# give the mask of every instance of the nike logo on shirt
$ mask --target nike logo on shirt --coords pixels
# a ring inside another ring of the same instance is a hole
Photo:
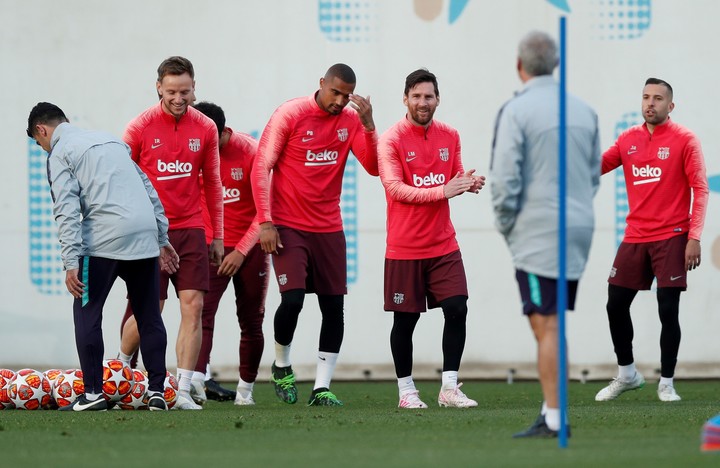
[[[679,276],[672,276],[670,277],[670,281],[674,281],[683,277],[685,275],[681,275]]]
[[[309,137],[311,138],[302,138],[302,141],[303,143],[308,142],[314,139],[314,137]]]
[[[163,145],[163,143],[159,143],[161,144],[155,144],[151,145],[151,149],[155,149]]]

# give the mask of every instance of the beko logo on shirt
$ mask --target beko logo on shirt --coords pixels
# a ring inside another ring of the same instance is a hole
[[[634,165],[632,165],[632,173],[634,177],[643,179],[639,180],[633,181],[633,185],[637,185],[657,182],[661,179],[662,171],[660,168],[647,165],[644,167],[637,167]]]
[[[306,154],[306,159],[305,166],[313,166],[332,165],[337,164],[337,161],[339,154],[337,151],[324,150],[314,154],[311,150],[308,150]]]
[[[178,160],[167,163],[161,160],[157,160],[157,171],[160,173],[169,173],[172,175],[162,176],[158,176],[156,180],[166,180],[187,177],[191,176],[193,165],[189,162],[182,162]]]
[[[413,184],[417,187],[431,187],[440,185],[444,185],[446,179],[444,174],[435,174],[431,171],[427,176],[423,177],[413,174]]]
[[[223,203],[229,203],[236,202],[240,200],[240,190],[237,188],[227,188],[223,186]]]

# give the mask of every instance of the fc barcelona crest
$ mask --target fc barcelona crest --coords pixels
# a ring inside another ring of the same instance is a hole
[[[231,168],[231,176],[233,180],[239,181],[243,179],[243,169],[241,168]]]
[[[192,139],[187,140],[189,141],[188,146],[190,150],[194,152],[198,152],[200,149],[200,140],[199,138],[195,139],[190,138]]]
[[[347,128],[343,128],[338,130],[337,131],[338,138],[341,142],[345,142],[347,140],[348,136],[348,132]]]
[[[658,150],[657,157],[662,160],[669,158],[670,154],[670,148],[668,147],[659,147]]]
[[[286,274],[282,274],[278,276],[278,283],[282,286],[286,284],[287,284],[287,276]]]
[[[402,293],[394,293],[393,302],[396,304],[400,304],[404,302],[404,294]]]
[[[449,149],[447,148],[440,148],[439,151],[439,156],[442,161],[448,161],[449,159]]]

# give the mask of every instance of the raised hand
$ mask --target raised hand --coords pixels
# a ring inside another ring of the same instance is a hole
[[[375,126],[372,114],[372,106],[370,102],[370,96],[364,97],[355,94],[351,94],[349,97],[352,106],[357,112],[362,124],[368,132],[375,130]]]

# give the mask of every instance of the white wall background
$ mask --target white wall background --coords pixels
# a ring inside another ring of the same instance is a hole
[[[0,135],[5,163],[0,176],[0,254],[5,268],[0,287],[0,367],[77,367],[70,295],[43,295],[29,279],[29,213],[27,116],[34,103],[45,100],[59,104],[77,125],[121,133],[129,120],[156,101],[155,80],[157,65],[169,55],[182,55],[194,61],[198,99],[216,102],[226,110],[229,126],[245,132],[261,131],[273,110],[286,99],[312,93],[327,67],[337,62],[349,63],[358,75],[357,93],[372,96],[376,123],[381,132],[403,116],[402,93],[405,75],[419,67],[426,67],[438,75],[442,102],[435,117],[457,127],[463,140],[465,166],[487,174],[494,119],[498,108],[521,86],[515,71],[517,41],[531,28],[556,33],[561,10],[546,0],[467,1],[417,0],[334,2],[347,11],[370,15],[354,23],[369,27],[343,41],[322,32],[327,1],[303,0],[194,2],[189,0],[123,1],[0,0],[0,86],[3,108],[0,118]],[[639,111],[641,87],[648,76],[664,77],[676,89],[674,119],[694,130],[703,142],[709,176],[720,173],[714,100],[708,96],[719,67],[709,56],[720,6],[715,1],[615,0],[615,4],[637,4],[650,11],[649,26],[632,39],[611,38],[622,19],[607,1],[568,1],[568,88],[594,106],[600,117],[603,148],[613,144],[616,124],[628,113]],[[535,345],[520,306],[509,253],[494,228],[488,192],[452,200],[453,217],[466,265],[470,290],[468,338],[461,375],[502,378],[510,367],[518,369],[518,376],[534,376]],[[338,378],[363,378],[366,368],[377,378],[394,378],[389,345],[391,314],[382,311],[382,273],[384,246],[385,201],[380,181],[362,173],[358,181],[359,276],[346,299],[346,336],[338,369]],[[573,377],[590,368],[590,377],[606,378],[614,372],[614,357],[605,315],[606,279],[615,251],[614,175],[607,175],[596,199],[597,229],[588,268],[580,286],[576,312],[568,317],[568,334]],[[717,305],[720,300],[720,223],[716,214],[717,193],[711,194],[703,243],[704,265],[690,276],[690,288],[680,303],[683,338],[677,375],[716,376],[720,373]],[[659,330],[654,293],[640,293],[634,304],[636,361],[651,373],[659,364]],[[236,378],[238,332],[230,293],[219,310],[212,364],[226,379]],[[441,362],[442,313],[435,309],[421,319],[415,335],[416,376],[433,377]],[[314,296],[308,296],[293,345],[293,359],[300,378],[313,378],[320,316]],[[119,323],[124,307],[124,284],[118,282],[105,308],[106,357],[115,356],[119,341]],[[276,284],[271,283],[265,326],[266,344],[260,378],[266,378],[273,357],[272,318],[279,301]],[[175,368],[174,344],[179,314],[176,301],[170,299],[164,315],[169,334],[168,368]],[[459,17],[450,14],[466,4]]]

